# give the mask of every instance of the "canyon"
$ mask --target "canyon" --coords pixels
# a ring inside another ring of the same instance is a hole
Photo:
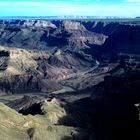
[[[0,20],[0,103],[0,111],[2,110],[0,122],[0,127],[1,131],[0,136],[4,138],[4,132],[16,140],[20,139],[41,140],[45,140],[52,136],[54,140],[65,140],[69,139],[76,140],[109,140],[133,138],[139,137],[138,133],[140,128],[139,121],[139,116],[140,90],[139,86],[140,82],[140,21],[136,20],[127,21],[107,20],[39,20],[35,19],[17,20],[4,19],[6,20]],[[11,133],[14,127],[13,136]]]

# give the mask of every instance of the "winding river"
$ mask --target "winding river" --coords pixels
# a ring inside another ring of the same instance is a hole
[[[77,74],[73,74],[71,75],[66,79],[64,80],[67,80],[71,78],[73,78],[77,76],[80,76],[85,75],[95,70],[99,67],[100,63],[100,62],[96,60],[96,65],[88,70]],[[56,94],[68,92],[72,92],[76,90],[70,86],[67,86],[65,85],[61,87],[64,87],[60,90],[59,90],[52,92],[52,94]]]

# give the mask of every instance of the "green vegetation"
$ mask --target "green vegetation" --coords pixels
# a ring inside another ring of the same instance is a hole
[[[56,99],[54,99],[50,102],[47,102],[47,101],[42,104],[42,111],[46,114],[42,115],[38,115],[32,116],[33,115],[24,116],[20,114],[14,110],[8,107],[2,103],[0,103],[0,139],[5,140],[50,140],[60,140],[66,136],[72,137],[71,133],[72,134],[74,131],[77,135],[78,134],[81,132],[81,129],[66,126],[58,124],[59,119],[67,115],[64,109],[60,106],[59,101],[58,103]]]

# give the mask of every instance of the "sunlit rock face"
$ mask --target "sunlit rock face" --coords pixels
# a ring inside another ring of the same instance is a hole
[[[75,85],[75,88],[81,88],[79,89],[87,88],[87,86],[91,86],[101,80],[118,62],[118,55],[123,54],[139,54],[140,52],[139,46],[140,42],[140,25],[132,22],[124,22],[102,21],[89,21],[83,20],[79,21],[73,20],[36,20],[0,20],[0,82],[6,84],[1,84],[0,90],[1,94],[19,92],[21,88],[24,92],[33,90],[47,92],[63,88],[61,82],[66,83],[64,80],[71,78],[77,75],[77,77],[66,82],[69,85]],[[96,73],[104,74],[104,76],[93,77]],[[16,83],[20,84],[17,86],[14,84]],[[92,72],[92,71],[96,69],[96,72]]]
[[[139,135],[140,94],[140,29],[139,22],[125,21],[120,22],[107,20],[105,21],[81,20],[0,20],[0,103],[0,118],[0,137],[7,139],[30,139],[35,140],[39,139],[44,140],[48,139],[61,140],[67,139],[82,140],[99,140],[137,139]]]

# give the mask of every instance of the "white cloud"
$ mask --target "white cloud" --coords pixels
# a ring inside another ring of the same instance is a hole
[[[27,15],[31,16],[33,15],[37,16],[40,15],[44,16],[53,15],[80,15],[101,16],[125,16],[129,17],[134,16],[139,16],[140,14],[140,5],[131,6],[127,5],[97,5],[93,4],[87,5],[78,5],[71,3],[61,2],[38,2],[40,1],[36,2],[22,1],[20,2],[0,2],[0,14],[1,16],[4,12],[4,15],[9,15],[7,14],[14,15],[12,14],[23,15]],[[140,1],[140,0],[134,0],[136,1]],[[131,0],[126,0],[129,1],[133,1]]]
[[[140,0],[125,0],[125,2],[134,3],[140,3]]]
[[[82,13],[81,15],[89,15],[94,16],[94,15],[97,16],[124,16],[131,17],[135,16],[140,15],[139,8],[140,10],[140,7],[138,6],[133,7],[129,6],[115,6],[117,5],[109,6],[96,6],[92,5],[90,6],[75,6],[67,8],[67,7],[60,9],[58,9],[58,12],[64,14],[71,14],[71,13],[80,15],[80,14],[78,13]],[[131,10],[131,14],[130,12]]]

